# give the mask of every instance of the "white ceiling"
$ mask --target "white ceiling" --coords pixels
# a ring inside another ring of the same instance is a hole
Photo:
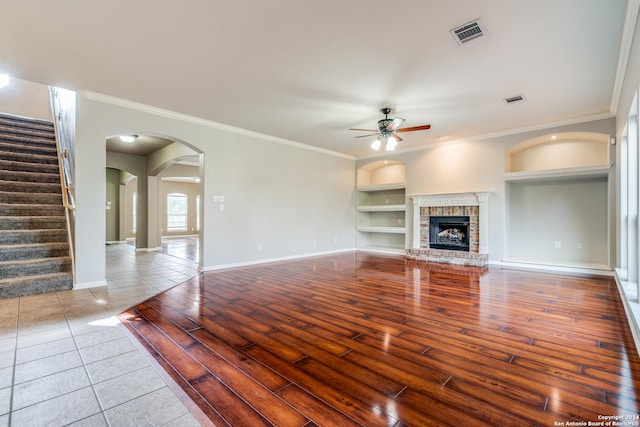
[[[375,128],[381,106],[392,106],[408,127],[430,122],[431,130],[403,134],[400,150],[440,141],[503,133],[518,129],[612,116],[627,0],[397,0],[392,2],[376,0],[230,0],[115,0],[99,2],[80,0],[19,0],[3,6],[0,30],[0,70],[24,79],[76,90],[88,90],[359,157],[371,155],[370,141],[347,128]],[[459,47],[448,31],[477,18],[485,25],[486,35]],[[502,99],[522,93],[526,101],[507,105]]]

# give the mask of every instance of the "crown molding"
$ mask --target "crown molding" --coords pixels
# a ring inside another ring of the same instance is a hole
[[[79,93],[88,99],[150,114],[176,120],[195,124],[223,131],[260,139],[276,143],[347,159],[351,160],[355,160],[354,156],[349,155],[305,144],[270,135],[248,130],[188,115],[119,98],[90,91],[80,91]]]

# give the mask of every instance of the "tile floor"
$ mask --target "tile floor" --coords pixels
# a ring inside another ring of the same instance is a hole
[[[197,274],[197,263],[157,252],[136,252],[132,245],[107,245],[107,286],[10,299],[0,300],[0,426],[139,426],[197,426],[201,425],[165,380],[165,376],[142,348],[119,323],[115,315],[132,306]]]

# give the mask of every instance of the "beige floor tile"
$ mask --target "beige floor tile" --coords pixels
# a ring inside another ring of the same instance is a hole
[[[105,326],[96,330],[92,330],[85,333],[74,335],[78,348],[84,348],[114,340],[124,338],[125,336],[124,332],[117,326]]]
[[[14,367],[12,366],[11,366],[1,369],[0,370],[0,389],[3,389],[7,387],[11,387],[12,386],[14,371]]]
[[[11,398],[11,394],[12,392],[11,387],[8,387],[0,389],[0,416],[4,415],[9,413],[10,409]]]
[[[124,353],[137,349],[127,337],[122,338],[80,349],[80,353],[85,364],[89,364],[94,362],[112,357]]]
[[[48,342],[18,349],[16,352],[16,364],[19,364],[45,358],[59,354],[77,350],[76,345],[73,338],[69,337],[60,340]]]
[[[82,362],[78,351],[71,351],[46,358],[15,365],[15,379],[14,383],[18,384],[36,379],[81,366]]]
[[[1,369],[13,366],[15,363],[15,350],[11,349],[10,351],[7,351],[0,353],[0,369]],[[4,347],[4,349],[11,348],[9,347]]]
[[[151,393],[105,411],[105,415],[111,425],[124,427],[151,426],[160,426],[173,421],[187,414],[189,412],[179,399],[166,386]]]
[[[100,409],[99,405],[91,388],[88,387],[12,412],[12,424],[16,426],[42,427],[61,426],[69,424],[99,413]]]
[[[100,413],[89,417],[68,425],[67,427],[109,427],[107,422],[102,413]]]
[[[71,337],[71,332],[67,324],[63,326],[55,329],[46,329],[46,330],[34,333],[21,333],[17,338],[17,348],[22,348],[45,343]]]
[[[109,409],[157,390],[166,386],[163,380],[151,366],[145,367],[97,384],[94,387],[99,400],[103,409]]]
[[[105,359],[86,365],[86,368],[93,384],[99,383],[150,365],[146,358],[137,350],[135,350]]]
[[[84,367],[79,367],[16,385],[13,394],[13,411],[54,398],[89,386],[90,383]]]

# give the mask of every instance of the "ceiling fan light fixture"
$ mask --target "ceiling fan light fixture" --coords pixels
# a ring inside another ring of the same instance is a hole
[[[129,143],[133,143],[138,137],[138,135],[122,135],[119,137],[122,142]]]
[[[390,136],[387,140],[386,149],[388,151],[392,151],[396,149],[397,143],[398,142],[396,138],[392,136]]]
[[[381,147],[381,140],[379,139],[375,139],[371,144],[371,148],[376,151],[378,151]]]
[[[403,123],[404,119],[400,118],[395,118],[391,123],[390,127],[393,129],[395,129],[397,128]]]
[[[4,87],[8,85],[10,81],[10,79],[9,75],[5,74],[0,74],[0,88]]]

